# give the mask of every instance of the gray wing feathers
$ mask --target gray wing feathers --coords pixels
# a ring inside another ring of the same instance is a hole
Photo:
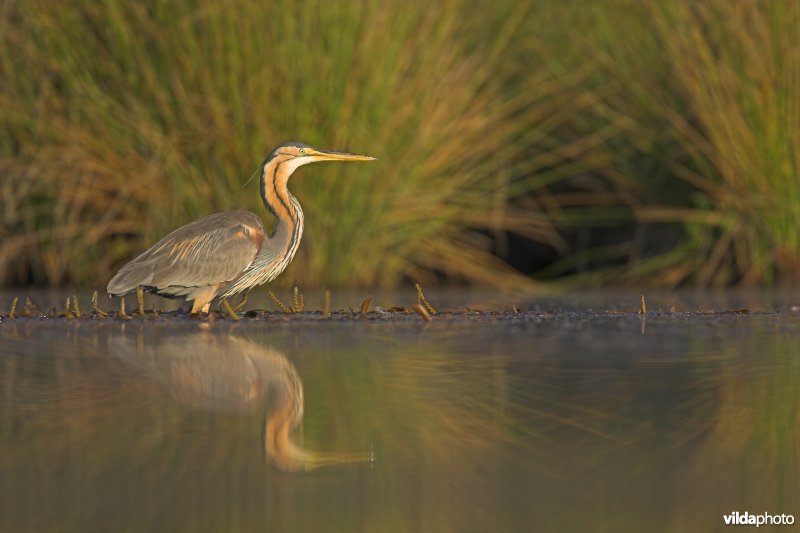
[[[139,285],[158,289],[179,296],[189,295],[194,288],[216,284],[232,280],[249,266],[258,252],[258,245],[264,238],[263,226],[256,215],[247,211],[233,211],[210,215],[181,227],[169,234],[121,269],[109,282],[107,290],[111,295],[120,295],[132,291]]]

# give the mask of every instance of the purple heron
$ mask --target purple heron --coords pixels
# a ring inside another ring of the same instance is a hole
[[[244,210],[215,213],[189,223],[173,231],[120,269],[106,287],[111,296],[122,296],[141,287],[145,291],[172,298],[183,297],[194,302],[190,313],[208,312],[212,300],[217,297],[224,298],[244,292],[274,279],[284,271],[295,255],[303,233],[304,215],[298,200],[288,191],[287,182],[297,168],[308,163],[324,161],[364,161],[376,159],[368,156],[320,150],[302,143],[290,142],[275,148],[267,157],[261,167],[260,192],[265,206],[276,218],[275,230],[268,236],[259,217],[255,214]]]

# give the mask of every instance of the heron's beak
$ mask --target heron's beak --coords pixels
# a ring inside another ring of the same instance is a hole
[[[314,150],[309,154],[315,162],[320,161],[366,161],[375,160],[376,158],[369,156],[348,153],[319,150]]]

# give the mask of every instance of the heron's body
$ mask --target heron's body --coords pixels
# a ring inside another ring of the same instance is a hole
[[[303,233],[304,217],[299,202],[288,190],[287,183],[294,170],[307,163],[329,160],[372,160],[372,157],[317,150],[303,143],[288,143],[275,149],[262,164],[261,179],[261,195],[265,205],[278,221],[271,235],[267,235],[259,217],[250,211],[232,211],[212,214],[176,229],[122,268],[109,282],[107,290],[111,295],[124,295],[141,286],[144,290],[168,297],[183,297],[193,301],[192,313],[207,312],[213,299],[217,297],[226,297],[243,292],[274,279],[288,266],[296,252]]]

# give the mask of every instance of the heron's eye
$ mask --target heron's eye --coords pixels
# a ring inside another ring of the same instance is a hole
[[[300,148],[298,151],[299,155],[306,155],[306,149],[304,148]]]

